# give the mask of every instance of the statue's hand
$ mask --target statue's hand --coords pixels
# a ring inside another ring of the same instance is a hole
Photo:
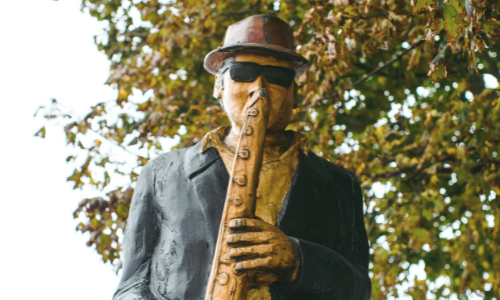
[[[235,267],[236,272],[243,272],[256,271],[257,276],[256,281],[274,281],[279,280],[283,282],[290,282],[295,280],[300,260],[296,252],[291,238],[289,237],[276,227],[261,220],[255,219],[240,218],[231,220],[228,225],[231,233],[227,237],[226,241],[229,247],[229,256],[237,260]]]

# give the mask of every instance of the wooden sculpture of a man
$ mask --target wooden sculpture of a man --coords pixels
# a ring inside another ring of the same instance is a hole
[[[296,101],[296,86],[293,80],[307,69],[307,60],[295,52],[292,28],[274,16],[256,15],[228,27],[223,47],[209,53],[205,59],[205,69],[216,76],[214,92],[231,121],[231,127],[221,127],[207,134],[203,141],[192,147],[173,151],[161,155],[145,166],[139,179],[132,203],[124,242],[124,269],[114,300],[198,300],[325,299],[358,300],[371,299],[371,285],[368,273],[369,249],[363,218],[363,202],[359,183],[350,171],[318,157],[308,149],[308,139],[300,133],[284,130],[290,121]],[[233,183],[244,186],[249,175],[239,175],[232,169],[238,167],[238,159],[245,159],[256,152],[239,147],[245,137],[260,134],[245,122],[259,114],[258,110],[249,108],[259,99],[268,101],[261,152],[261,162],[257,171],[258,184],[255,189],[252,217],[236,218],[221,222],[222,216],[230,205],[239,206],[244,199],[237,197],[225,199]],[[212,281],[221,286],[229,284],[228,274],[212,270],[215,263],[223,263],[229,262],[231,276],[244,276],[250,283],[243,299],[236,286],[228,287],[227,296],[211,296]],[[226,249],[220,258],[214,258],[217,249]],[[224,230],[228,231],[226,235],[219,234]]]

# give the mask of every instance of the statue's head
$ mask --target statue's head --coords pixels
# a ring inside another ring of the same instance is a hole
[[[205,69],[216,76],[214,88],[214,97],[218,98],[230,119],[234,130],[240,131],[245,117],[246,105],[249,99],[263,87],[267,90],[271,103],[271,109],[268,124],[268,133],[284,130],[290,121],[293,109],[296,104],[296,89],[295,78],[304,72],[308,68],[307,59],[294,51],[294,43],[293,32],[290,26],[279,18],[266,15],[257,15],[245,19],[228,27],[223,46],[209,53],[205,58]]]

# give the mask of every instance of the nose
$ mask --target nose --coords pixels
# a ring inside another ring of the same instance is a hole
[[[264,77],[263,75],[259,75],[252,83],[250,89],[249,87],[248,94],[249,98],[252,98],[256,92],[260,91],[263,87],[264,89]]]

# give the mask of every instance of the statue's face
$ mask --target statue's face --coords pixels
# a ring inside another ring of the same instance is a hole
[[[224,76],[224,87],[221,89],[219,77],[217,76],[214,91],[214,96],[222,100],[224,108],[232,124],[232,130],[234,134],[239,134],[245,118],[247,103],[256,92],[263,88],[267,90],[271,105],[267,129],[269,133],[275,133],[284,130],[291,120],[294,105],[296,100],[294,96],[294,87],[293,83],[286,87],[282,85],[268,82],[264,75],[258,75],[252,82],[245,82],[237,81],[232,79],[228,69],[220,76]],[[293,70],[292,62],[268,56],[263,56],[252,54],[241,54],[236,56],[234,62],[246,62],[255,63],[262,66],[274,66]]]

